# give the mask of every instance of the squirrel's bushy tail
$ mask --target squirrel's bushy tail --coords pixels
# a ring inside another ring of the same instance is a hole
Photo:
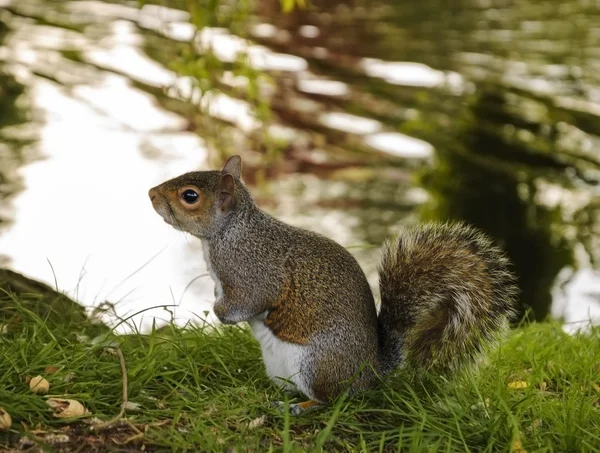
[[[385,246],[379,270],[380,277],[381,307],[378,319],[380,349],[386,373],[401,364],[420,370],[433,368],[442,371],[451,371],[470,362],[502,333],[515,313],[517,289],[515,276],[508,270],[509,262],[501,250],[494,246],[491,240],[474,228],[458,223],[454,224],[429,224],[407,229],[394,241]]]

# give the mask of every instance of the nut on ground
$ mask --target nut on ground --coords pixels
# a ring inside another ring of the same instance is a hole
[[[29,383],[30,388],[34,393],[41,394],[46,394],[48,391],[50,386],[49,382],[45,378],[40,375],[32,378]]]
[[[9,429],[12,423],[12,419],[10,415],[4,408],[0,407],[0,430],[4,430]]]
[[[50,398],[47,400],[47,404],[52,407],[55,417],[60,418],[72,418],[79,417],[84,415],[88,412],[82,404],[76,400],[56,398]]]

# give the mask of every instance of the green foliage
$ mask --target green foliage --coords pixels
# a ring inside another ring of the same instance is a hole
[[[18,313],[8,332],[0,336],[0,403],[13,417],[12,431],[0,433],[0,449],[13,447],[23,435],[41,443],[50,432],[66,433],[79,448],[101,438],[108,451],[125,440],[132,451],[175,451],[301,451],[504,451],[518,451],[519,441],[527,451],[592,452],[600,446],[600,328],[593,329],[589,334],[569,336],[556,324],[535,324],[515,330],[477,374],[468,373],[450,382],[436,376],[411,377],[401,372],[372,390],[294,418],[271,407],[271,400],[288,400],[288,396],[271,384],[264,373],[259,347],[245,327],[232,326],[221,328],[188,326],[184,329],[170,325],[144,333],[117,336],[110,334],[95,341],[71,335],[83,326],[53,321],[45,322],[14,299],[13,304]],[[50,394],[80,400],[92,413],[82,421],[56,421],[41,396],[31,393],[24,377],[43,374],[50,382]],[[111,353],[116,343],[123,353],[127,368],[129,400],[140,405],[140,411],[127,413],[127,423],[107,433],[92,430],[88,423],[92,416],[108,420],[120,411],[122,378],[118,357]],[[47,367],[57,367],[55,374],[46,373]],[[138,427],[141,436],[128,426]]]
[[[295,7],[301,8],[305,8],[306,6],[306,0],[281,0],[282,10],[287,13],[291,12]]]
[[[262,127],[259,134],[259,141],[269,157],[276,152],[276,145],[266,132],[272,116],[269,99],[260,88],[274,83],[266,73],[251,66],[246,52],[241,51],[234,62],[221,61],[217,56],[214,48],[210,45],[199,46],[197,37],[201,35],[203,30],[214,27],[223,27],[229,29],[236,37],[247,39],[248,26],[255,4],[252,0],[239,0],[228,2],[221,0],[189,0],[175,6],[185,8],[190,14],[190,21],[196,28],[196,37],[186,46],[177,53],[170,55],[165,64],[180,75],[190,77],[196,90],[194,101],[200,112],[201,134],[219,150],[228,154],[232,145],[229,133],[222,129],[228,126],[211,119],[209,113],[212,95],[222,92],[244,100],[249,103]],[[307,6],[306,0],[281,0],[282,11],[290,12],[295,8],[302,8]],[[245,80],[245,84],[231,88],[222,82],[226,73],[230,73],[231,77]],[[138,0],[140,7],[145,4],[146,0]]]

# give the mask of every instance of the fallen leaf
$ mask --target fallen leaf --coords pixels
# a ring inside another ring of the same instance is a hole
[[[52,398],[47,399],[47,404],[52,407],[54,412],[54,416],[58,418],[71,418],[78,417],[84,415],[88,412],[82,404],[75,400],[68,399]]]
[[[592,388],[598,393],[600,393],[600,386],[597,384],[592,384]]]
[[[10,415],[4,408],[0,407],[0,430],[4,430],[9,429],[12,423],[12,419]]]
[[[125,406],[125,409],[129,411],[139,411],[140,409],[140,405],[141,404],[130,401],[127,401],[124,406]]]
[[[513,389],[523,389],[528,387],[528,383],[525,381],[515,381],[508,383],[508,388]]]
[[[266,418],[263,414],[263,416],[256,418],[250,422],[249,421],[248,428],[249,429],[253,429],[257,428],[261,426],[265,423],[266,419]]]
[[[29,384],[30,390],[37,394],[45,394],[48,392],[50,385],[46,379],[40,375],[37,376],[30,379]]]
[[[543,381],[541,383],[540,381],[539,387],[541,391],[545,391],[547,388],[547,384],[548,386],[547,382]]]
[[[55,374],[58,370],[59,368],[55,366],[49,366],[44,369],[44,371],[45,373],[50,375]]]

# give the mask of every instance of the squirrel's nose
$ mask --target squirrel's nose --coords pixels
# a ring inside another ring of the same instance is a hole
[[[156,193],[156,188],[151,188],[148,193],[148,197],[149,196],[151,201],[153,201],[155,198],[157,194]]]

